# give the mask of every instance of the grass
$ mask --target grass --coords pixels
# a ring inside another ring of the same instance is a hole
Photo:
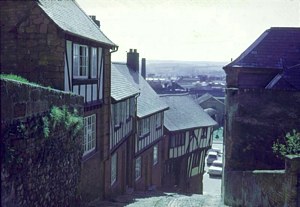
[[[13,80],[23,83],[30,83],[28,80],[20,76],[13,74],[0,74],[0,79],[4,79]]]

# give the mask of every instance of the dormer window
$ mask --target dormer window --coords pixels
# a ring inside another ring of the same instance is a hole
[[[74,78],[88,78],[88,74],[89,58],[88,47],[84,45],[74,44],[73,47],[73,74]]]

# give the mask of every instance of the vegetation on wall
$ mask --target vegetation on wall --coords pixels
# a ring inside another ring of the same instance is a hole
[[[23,83],[28,83],[30,82],[26,79],[20,76],[13,74],[0,74],[0,79],[4,79],[13,80]]]
[[[55,137],[55,132],[63,130],[70,134],[72,139],[75,140],[83,126],[83,117],[78,114],[77,110],[69,111],[66,106],[60,107],[53,106],[48,112],[38,115],[39,116],[28,117],[24,120],[15,120],[9,123],[1,123],[1,154],[2,162],[5,163],[18,164],[22,161],[19,155],[21,155],[23,150],[25,150],[15,146],[11,140],[17,140],[28,139],[32,138],[37,139],[43,138],[48,140]],[[9,139],[10,136],[13,139]]]
[[[281,138],[283,139],[278,139],[274,142],[272,147],[273,151],[278,157],[282,157],[282,158],[286,155],[300,155],[300,132],[298,132],[294,129],[292,132],[288,132],[285,137]]]

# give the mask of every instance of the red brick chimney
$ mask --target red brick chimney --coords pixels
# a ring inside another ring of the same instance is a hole
[[[127,66],[131,69],[137,72],[139,72],[139,52],[138,54],[136,49],[132,50],[134,49],[130,49],[129,53],[128,51],[127,54]]]

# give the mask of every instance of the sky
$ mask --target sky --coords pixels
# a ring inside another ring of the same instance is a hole
[[[80,7],[89,15],[96,15],[96,19],[100,20],[101,29],[113,42],[119,46],[118,52],[112,54],[112,60],[126,62],[126,53],[131,48],[136,49],[140,54],[140,58],[143,57],[149,60],[173,60],[196,61],[217,61],[230,62],[231,59],[235,59],[255,41],[263,32],[271,27],[300,27],[300,0],[76,0]]]

